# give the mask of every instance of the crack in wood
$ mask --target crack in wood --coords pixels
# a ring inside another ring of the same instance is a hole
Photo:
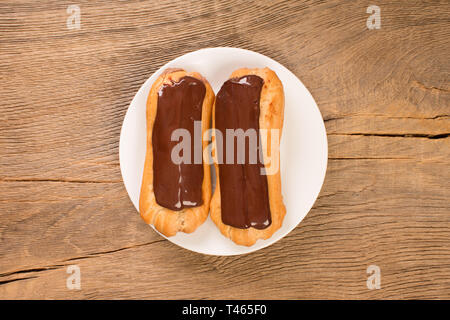
[[[63,262],[67,262],[76,260],[80,260],[92,258],[104,255],[105,254],[115,253],[118,252],[134,248],[150,245],[156,243],[165,241],[165,239],[159,239],[161,240],[156,240],[151,242],[140,244],[135,245],[121,248],[107,251],[96,252],[88,254],[84,256],[76,257],[63,260]]]
[[[438,139],[442,139],[446,138],[450,136],[450,133],[434,134],[405,134],[383,133],[328,133],[328,135],[339,135],[360,136],[366,136],[387,137],[394,137],[415,138],[424,138],[436,140]]]
[[[404,119],[423,120],[433,120],[445,118],[449,118],[450,116],[450,115],[446,114],[440,114],[435,116],[429,117],[424,117],[402,116],[393,116],[378,114],[347,114],[343,115],[335,115],[323,118],[325,123],[331,121],[339,120],[354,117],[367,117],[367,118],[371,117],[378,118],[393,119],[400,120]]]
[[[61,267],[64,265],[55,265],[51,266],[38,268],[25,269],[11,272],[0,274],[0,277],[4,277],[16,274],[28,273],[43,272],[41,271],[54,270],[59,268],[57,267]]]
[[[341,119],[345,119],[345,117],[343,116],[337,116],[339,117],[334,117],[324,118],[323,120],[325,123],[329,121],[339,120]]]
[[[106,251],[96,252],[88,254],[85,256],[76,257],[63,260],[63,263],[77,260],[81,260],[86,259],[98,257],[107,254],[114,253],[134,248],[150,245],[156,243],[166,241],[164,239],[157,240],[141,244],[134,245],[117,249]],[[0,277],[4,277],[13,276],[17,274],[31,273],[34,274],[52,270],[55,270],[66,266],[66,264],[55,264],[49,266],[32,268],[28,269],[19,270],[0,274]],[[39,277],[37,276],[39,275],[27,277],[14,279],[0,281],[0,285],[16,281],[30,279]]]
[[[8,280],[2,281],[0,281],[0,285],[3,285],[13,282],[25,280],[37,278],[37,276],[32,276],[30,277],[20,278]]]
[[[60,179],[54,179],[50,178],[46,179],[34,178],[0,178],[1,183],[2,182],[45,182],[66,183],[92,183],[92,184],[96,183],[100,184],[115,183],[120,183],[123,181],[119,180],[82,180]]]
[[[332,160],[413,160],[413,158],[399,157],[330,157],[327,159]]]
[[[450,91],[450,90],[443,88],[441,88],[433,86],[427,86],[420,82],[416,80],[413,83],[418,87],[424,90],[429,91],[439,91],[445,93],[449,93]]]

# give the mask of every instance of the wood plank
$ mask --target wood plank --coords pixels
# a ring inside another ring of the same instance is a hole
[[[66,29],[67,5],[56,0],[40,1],[17,0],[0,3],[0,162],[0,298],[173,298],[285,298],[290,299],[351,298],[450,298],[450,254],[447,246],[450,233],[450,190],[447,185],[450,178],[450,85],[449,81],[450,5],[445,1],[409,1],[408,5],[391,0],[381,2],[382,26],[381,30],[366,30],[367,1],[204,1],[146,2],[76,1],[81,9],[81,30]],[[164,240],[143,223],[130,201],[121,180],[118,155],[120,129],[128,105],[143,82],[165,62],[201,47],[232,46],[253,50],[274,58],[295,73],[312,93],[322,113],[328,133],[329,157],[327,176],[319,198],[303,222],[286,237],[269,248],[240,257],[215,257],[191,253]],[[82,274],[82,291],[71,291],[66,289],[67,265],[79,264]],[[366,268],[373,263],[381,267],[382,290],[368,290]]]
[[[373,294],[365,288],[365,268],[372,263],[381,266],[387,289],[374,297],[418,296],[431,297],[439,290],[439,295],[445,294],[448,287],[449,255],[447,245],[450,234],[448,208],[449,190],[435,187],[441,180],[450,178],[448,173],[442,178],[443,170],[448,167],[448,163],[434,165],[432,171],[426,164],[404,159],[399,166],[398,160],[355,160],[351,161],[331,160],[324,190],[311,212],[295,231],[274,246],[243,257],[211,257],[190,253],[163,240],[140,222],[138,215],[130,216],[131,208],[118,217],[113,214],[121,211],[107,206],[102,200],[91,200],[91,204],[71,214],[60,214],[51,209],[54,204],[35,205],[36,213],[28,217],[17,217],[18,221],[9,221],[2,232],[3,241],[14,246],[7,248],[9,265],[2,265],[2,282],[38,276],[37,278],[8,282],[3,293],[59,298],[68,295],[65,291],[66,267],[71,264],[79,264],[83,272],[83,292],[72,297],[100,298],[118,290],[118,297],[162,298],[192,298],[201,294],[205,287],[210,287],[220,279],[228,289],[220,292],[207,291],[215,298],[243,298],[245,293],[254,298],[270,298],[276,290],[274,284],[283,285],[286,291],[275,293],[281,298],[313,298],[315,285],[325,287],[336,281],[334,290],[322,291],[316,298],[356,297],[356,293],[370,298]],[[66,212],[72,201],[67,195],[58,195],[53,200],[62,201],[56,206]],[[64,188],[49,182],[42,192],[52,194],[51,189],[72,191],[71,183],[63,183]],[[408,286],[402,287],[404,282],[416,285],[415,281],[429,283],[417,291]],[[159,290],[147,292],[145,286],[167,289],[166,295]],[[34,233],[32,243],[20,243],[17,238],[29,238]],[[11,211],[22,212],[19,198]],[[90,193],[104,184],[90,184]],[[366,178],[369,170],[376,173],[370,181]],[[15,195],[11,194],[6,203],[11,206]],[[238,286],[248,286],[248,291],[235,290]],[[110,239],[109,243],[100,244],[97,239]],[[142,291],[132,289],[142,281]],[[38,193],[31,201],[42,201]],[[1,184],[10,189],[11,182]],[[261,274],[268,278],[260,283]],[[107,194],[117,194],[117,190],[113,189]],[[351,175],[353,184],[346,183]],[[125,276],[117,281],[118,273]],[[2,220],[12,217],[10,212]],[[77,219],[74,214],[84,216]],[[408,282],[411,277],[418,280]],[[123,190],[121,196],[127,198]]]

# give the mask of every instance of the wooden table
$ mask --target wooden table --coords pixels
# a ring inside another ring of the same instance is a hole
[[[157,299],[254,298],[284,299],[323,298],[352,299],[371,298],[450,298],[450,117],[450,30],[448,1],[228,1],[160,2],[152,1],[75,1],[81,11],[81,29],[67,29],[67,2],[15,0],[0,3],[0,120],[0,298],[60,298],[64,299],[141,298]],[[121,178],[118,154],[121,125],[130,101],[144,81],[163,64],[180,55],[200,48],[218,46],[241,47],[259,52],[279,61],[297,75],[312,93],[323,115],[327,129],[329,148],[328,170],[323,188],[313,208],[297,228],[276,244],[252,254],[233,257],[205,256],[179,248],[155,233],[142,221],[128,197]],[[78,265],[81,272],[81,290],[69,290],[66,286],[69,265]],[[369,4],[377,4],[381,10],[381,28],[370,30],[366,25]],[[381,288],[369,290],[367,267],[377,265],[381,273]]]

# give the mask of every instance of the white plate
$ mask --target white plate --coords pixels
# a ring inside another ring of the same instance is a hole
[[[210,218],[191,235],[180,232],[175,236],[166,239],[182,247],[199,253],[217,255],[233,255],[249,253],[271,245],[285,236],[299,224],[311,208],[319,193],[324,180],[327,163],[327,141],[325,128],[321,114],[312,96],[299,79],[286,68],[277,62],[259,53],[237,48],[207,48],[183,55],[169,62],[152,75],[141,87],[132,101],[126,114],[121,131],[119,151],[120,166],[125,186],[130,198],[137,210],[139,210],[139,197],[146,150],[146,102],[149,91],[155,79],[168,67],[176,67],[191,71],[197,71],[207,79],[216,93],[234,70],[244,67],[255,68],[268,67],[276,72],[283,84],[285,93],[285,107],[284,124],[280,149],[281,163],[282,192],[287,211],[282,227],[267,240],[259,240],[251,247],[240,246],[223,236]]]

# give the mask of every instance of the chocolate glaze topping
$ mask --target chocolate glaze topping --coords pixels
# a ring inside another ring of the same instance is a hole
[[[176,211],[189,207],[195,207],[203,204],[202,194],[203,172],[203,164],[194,164],[194,153],[198,150],[194,150],[194,121],[201,121],[202,113],[202,106],[206,91],[204,83],[196,78],[185,76],[175,83],[163,85],[158,93],[157,113],[154,123],[152,136],[153,158],[153,183],[156,202],[163,207]],[[183,163],[175,164],[171,158],[172,149],[180,142],[171,140],[172,131],[183,128],[189,131],[191,139],[191,159],[190,164]]]
[[[224,224],[243,229],[251,227],[262,230],[271,224],[271,219],[267,180],[267,176],[259,174],[263,165],[260,160],[253,164],[249,164],[249,152],[257,152],[261,160],[261,150],[249,150],[250,144],[246,137],[245,150],[245,164],[237,164],[237,138],[234,142],[234,159],[233,164],[228,164],[226,154],[227,148],[226,129],[255,129],[259,134],[260,96],[262,87],[264,83],[263,79],[255,75],[248,75],[243,77],[230,79],[223,84],[216,98],[215,119],[215,125],[223,134],[223,152],[221,158],[221,150],[218,150],[219,159],[223,158],[223,164],[219,164],[219,170],[222,220]]]

